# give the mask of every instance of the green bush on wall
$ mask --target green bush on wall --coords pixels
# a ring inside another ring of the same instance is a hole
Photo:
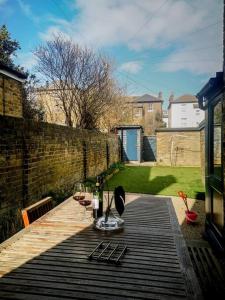
[[[105,180],[107,176],[111,175],[115,170],[120,170],[124,169],[124,164],[122,163],[113,163],[107,170],[99,174],[103,179],[104,180]],[[96,188],[95,187],[96,181],[96,177],[88,177],[85,181],[84,183],[86,187],[90,187],[92,189]]]
[[[13,208],[8,211],[0,216],[0,243],[2,242],[17,232],[23,228],[22,220],[21,209],[19,208]]]

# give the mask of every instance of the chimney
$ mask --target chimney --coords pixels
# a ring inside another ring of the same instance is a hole
[[[172,91],[171,94],[169,98],[169,102],[173,101],[174,99],[174,93]]]
[[[158,94],[158,97],[161,101],[162,99],[162,94],[161,90]]]

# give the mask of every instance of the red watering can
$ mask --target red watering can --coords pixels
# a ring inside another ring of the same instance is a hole
[[[187,200],[187,193],[186,195],[183,191],[179,191],[178,194],[182,199],[187,209],[185,212],[186,218],[186,223],[189,224],[195,223],[197,220],[198,214],[194,211],[190,211],[188,207]]]

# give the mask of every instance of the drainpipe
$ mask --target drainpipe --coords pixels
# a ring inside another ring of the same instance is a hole
[[[174,145],[173,140],[174,136],[171,136],[171,140],[170,138],[171,142],[170,140],[171,145],[170,150],[170,159],[171,165],[172,167],[172,163],[173,149],[173,143]]]
[[[173,154],[174,142],[174,138],[177,137],[183,137],[188,138],[188,136],[182,135],[173,135],[172,137],[171,135],[170,141],[170,145],[171,143],[170,148],[170,158],[171,166],[173,166]]]

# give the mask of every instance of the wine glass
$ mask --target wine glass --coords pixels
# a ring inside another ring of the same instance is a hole
[[[86,217],[87,207],[88,206],[91,204],[91,198],[92,200],[91,193],[86,192],[86,188],[84,184],[85,183],[79,182],[75,184],[74,189],[73,198],[77,201],[78,201],[80,205],[84,207],[83,219],[84,218]]]
[[[77,183],[76,183],[74,187],[73,198],[77,201],[85,199],[85,187],[83,183],[79,182]]]
[[[93,202],[89,199],[81,199],[80,201],[79,199],[79,204],[83,206],[84,208],[84,212],[83,217],[86,218],[87,208],[87,206],[91,205],[91,202]]]

